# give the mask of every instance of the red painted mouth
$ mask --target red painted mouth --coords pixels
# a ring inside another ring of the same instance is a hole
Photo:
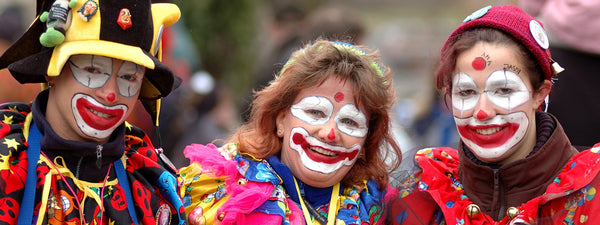
[[[356,158],[360,150],[356,149],[349,152],[338,151],[330,149],[326,149],[320,146],[313,146],[308,143],[302,134],[296,133],[292,137],[294,144],[301,146],[304,151],[309,158],[314,161],[329,164],[333,164],[348,158],[350,161]]]
[[[467,139],[471,141],[475,144],[484,148],[493,148],[504,145],[508,140],[514,136],[517,131],[519,127],[519,123],[507,123],[500,125],[477,126],[465,125],[458,125],[457,128],[462,137]]]
[[[76,100],[76,105],[78,112],[85,123],[91,127],[98,130],[105,130],[110,128],[117,124],[123,116],[125,112],[121,109],[108,109],[96,106],[84,98],[80,98]]]

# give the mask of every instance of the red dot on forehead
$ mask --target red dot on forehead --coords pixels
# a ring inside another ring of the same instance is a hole
[[[340,102],[344,100],[344,94],[340,92],[336,93],[334,97],[337,102]]]
[[[484,69],[485,69],[486,64],[485,60],[481,57],[478,57],[473,60],[472,65],[474,69],[480,71]]]

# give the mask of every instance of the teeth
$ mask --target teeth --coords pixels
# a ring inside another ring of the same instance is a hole
[[[316,152],[324,155],[334,157],[338,155],[332,152],[328,151],[327,151],[321,148],[317,147],[309,147],[309,149]]]
[[[110,115],[105,113],[99,112],[95,110],[91,109],[89,109],[91,112],[100,117],[107,119],[111,117]]]
[[[499,127],[492,127],[494,128],[480,129],[476,129],[476,132],[483,135],[490,135],[495,133],[501,130],[503,128]]]

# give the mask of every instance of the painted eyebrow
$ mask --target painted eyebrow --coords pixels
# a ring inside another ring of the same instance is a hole
[[[119,67],[117,73],[120,75],[127,74],[136,75],[136,77],[139,77],[145,73],[139,73],[138,75],[138,71],[140,71],[140,65],[130,62],[123,62]]]
[[[507,70],[504,70],[502,74],[502,78],[498,78],[498,76],[491,76],[493,74],[498,72],[499,71],[495,71],[491,73],[489,78],[486,81],[486,86],[490,85],[493,86],[506,86],[510,85],[519,84],[522,82],[525,82],[520,79],[509,79],[507,74]],[[511,71],[509,71],[512,73],[515,73]]]
[[[109,58],[101,56],[97,56],[93,55],[90,58],[89,66],[90,65],[97,66],[108,67],[108,66],[112,67],[112,60]]]
[[[467,86],[468,87],[477,87],[477,84],[471,80],[464,80],[466,81],[458,80],[460,81],[456,82],[455,86],[459,87],[459,88]]]
[[[460,90],[462,90],[463,89],[461,88],[466,86],[470,88],[471,87],[477,88],[478,86],[476,82],[471,78],[471,76],[465,73],[459,72],[460,73],[455,74],[459,76],[458,79],[454,85],[456,87]],[[463,79],[464,78],[466,79]]]
[[[512,82],[505,79],[495,79],[493,80],[488,80],[488,82],[486,82],[486,86],[492,86],[494,87],[501,86],[505,87],[509,85],[509,84],[513,84],[517,82]]]

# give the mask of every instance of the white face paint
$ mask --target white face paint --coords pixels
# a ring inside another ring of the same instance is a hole
[[[492,72],[486,82],[486,87],[485,91],[492,103],[505,110],[510,111],[529,101],[531,98],[530,92],[525,83],[521,78],[521,77],[514,72],[509,70],[497,70]]]
[[[123,104],[108,107],[100,103],[91,96],[79,93],[73,96],[71,103],[72,111],[77,125],[82,132],[88,136],[100,139],[108,137],[125,119],[126,113],[128,109],[127,105]]]
[[[329,121],[332,115],[334,107],[332,102],[328,98],[320,96],[309,96],[302,99],[297,103],[291,106],[291,111],[292,115],[310,125],[319,125],[324,124]]]
[[[460,111],[464,111],[472,109],[476,106],[480,96],[479,88],[473,79],[468,75],[464,73],[460,72],[455,74],[453,78],[452,97],[452,104],[454,108]]]
[[[348,166],[352,166],[357,159],[362,145],[355,144],[349,148],[347,148],[340,146],[335,146],[324,143],[313,137],[302,127],[296,127],[292,129],[289,140],[290,148],[298,153],[301,161],[305,167],[311,170],[327,174],[336,171],[345,165]]]
[[[369,155],[368,151],[374,151],[378,149],[364,149],[369,118],[369,111],[364,111],[361,104],[356,104],[357,93],[354,89],[352,81],[339,78],[339,77],[331,73],[323,82],[300,90],[289,109],[279,112],[275,120],[277,129],[283,131],[276,134],[283,140],[280,152],[281,162],[287,166],[294,176],[306,184],[315,187],[330,187],[344,179],[357,161],[361,161],[361,156],[368,160]]]
[[[320,96],[309,96],[304,98],[297,103],[291,106],[291,114],[295,117],[310,125],[319,125],[327,123],[331,118],[334,108],[333,103],[328,98]],[[353,137],[362,138],[366,137],[368,131],[366,115],[353,104],[349,103],[340,108],[335,117],[337,128],[343,133]]]
[[[491,73],[486,81],[484,93],[485,92],[489,100],[495,105],[507,111],[511,111],[530,100],[530,92],[521,77],[512,71],[508,70],[496,70]],[[466,111],[474,108],[477,104],[482,93],[473,79],[467,74],[460,72],[453,77],[452,100],[453,107],[460,111]]]
[[[318,140],[318,138],[312,137],[303,127],[295,127],[290,135],[290,144],[291,148],[299,153],[302,163],[311,170],[323,173],[330,173],[336,171],[344,165],[351,166],[355,161],[361,146],[357,144],[348,149],[344,147],[329,145]],[[316,126],[326,124],[331,120],[334,113],[334,104],[329,98],[321,96],[308,96],[303,98],[297,103],[291,106],[290,113],[296,118],[310,126]],[[355,138],[365,138],[368,132],[367,119],[365,114],[352,103],[345,103],[335,114],[334,121],[335,119],[336,127],[342,133]],[[315,151],[328,157],[324,157],[312,151]]]
[[[70,57],[69,62],[70,68],[75,79],[80,83],[88,88],[95,89],[103,87],[113,74],[113,59],[108,57],[93,55],[74,55]],[[145,67],[136,64],[125,60],[116,73],[118,86],[120,95],[127,97],[135,96],[139,91],[141,87],[143,78],[145,71]]]
[[[484,42],[477,42],[474,46],[457,55],[451,91],[453,109],[453,113],[462,142],[481,160],[488,162],[501,163],[509,163],[526,157],[534,147],[536,142],[535,112],[538,107],[541,95],[533,94],[533,89],[530,77],[536,76],[521,68],[527,67],[523,64],[523,57],[519,54],[520,50],[516,45],[506,45]]]
[[[361,111],[353,104],[347,104],[342,106],[338,112],[335,118],[336,123],[339,130],[345,134],[354,137],[361,138],[365,138],[368,132],[367,121],[365,114]]]
[[[498,115],[490,120],[485,121],[481,121],[473,117],[461,118],[455,117],[456,126],[463,141],[476,156],[482,160],[491,161],[501,158],[523,139],[527,131],[529,124],[529,120],[524,112],[515,112],[504,115]]]

